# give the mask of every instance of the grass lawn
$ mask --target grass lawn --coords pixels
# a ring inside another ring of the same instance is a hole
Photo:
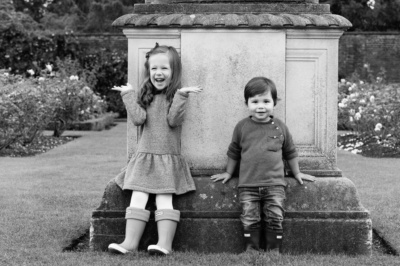
[[[347,177],[354,182],[358,190],[361,201],[365,208],[370,211],[372,220],[373,228],[381,232],[385,239],[398,251],[400,251],[400,203],[399,199],[400,179],[400,158],[387,158],[383,159],[377,158],[369,158],[341,150],[338,150],[338,167],[343,171],[343,175]]]
[[[167,258],[150,257],[144,252],[127,256],[114,256],[104,252],[62,252],[62,249],[88,229],[91,212],[99,205],[106,183],[116,174],[126,161],[126,123],[119,123],[116,127],[100,132],[68,132],[64,134],[83,135],[81,137],[40,155],[20,158],[0,157],[0,265],[125,265],[129,264],[142,265],[398,265],[399,257],[381,254],[375,251],[371,257],[366,256],[322,255],[308,254],[297,256],[260,253],[256,254],[202,254],[178,252]],[[399,249],[400,237],[399,222],[399,204],[395,202],[395,191],[400,188],[400,179],[395,176],[400,170],[396,159],[369,159],[361,156],[339,151],[339,166],[344,172],[358,187],[361,199],[367,209],[371,211],[374,225]]]

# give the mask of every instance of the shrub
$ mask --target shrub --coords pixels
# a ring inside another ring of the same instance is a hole
[[[360,80],[359,75],[355,74],[347,81],[343,79],[339,82],[338,115],[338,129],[347,129],[355,131],[357,134],[358,147],[368,144],[378,144],[381,146],[395,149],[400,148],[400,85],[396,84],[386,84],[384,80],[384,72],[374,79],[371,75],[369,81],[364,81]],[[368,64],[365,68],[368,69]]]
[[[41,134],[44,129],[51,123],[54,131],[54,136],[59,137],[70,124],[76,121],[81,121],[98,117],[106,111],[107,105],[103,99],[89,88],[86,78],[90,77],[90,72],[80,69],[76,61],[69,59],[64,61],[58,60],[59,72],[54,72],[49,64],[46,69],[40,71],[40,77],[33,77],[37,74],[32,70],[28,70],[30,78],[26,78],[20,75],[12,75],[5,71],[0,71],[0,150],[8,147],[13,144],[18,143],[23,146],[30,143]],[[82,75],[80,79],[78,75]]]
[[[21,76],[15,76],[7,74],[3,71],[1,74],[0,83],[0,150],[6,148],[15,143],[18,143],[23,146],[30,143],[41,134],[43,130],[52,119],[52,115],[54,112],[54,106],[52,103],[52,93],[48,90],[40,87],[35,80],[31,79],[24,80]]]
[[[112,51],[108,49],[102,49],[98,50],[88,49],[71,33],[55,34],[48,34],[41,32],[28,32],[21,27],[15,24],[10,24],[8,27],[0,28],[0,59],[0,69],[7,69],[9,73],[29,77],[27,70],[32,69],[37,77],[41,75],[47,64],[52,64],[54,69],[64,71],[66,76],[77,75],[85,79],[89,87],[102,96],[109,103],[108,107],[108,111],[118,112],[122,116],[126,116],[126,112],[120,96],[117,92],[110,90],[115,85],[122,85],[127,83],[127,60],[126,52],[122,51]],[[68,65],[59,65],[63,62]]]

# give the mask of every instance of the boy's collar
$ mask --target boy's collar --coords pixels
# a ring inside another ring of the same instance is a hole
[[[261,124],[268,124],[274,122],[274,116],[272,115],[268,116],[271,118],[266,122],[260,122],[253,120],[251,114],[249,117],[250,120],[256,123]]]

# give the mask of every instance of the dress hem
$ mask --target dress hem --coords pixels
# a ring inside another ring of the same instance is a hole
[[[195,191],[197,189],[195,188],[190,188],[184,191],[181,191],[177,192],[176,190],[172,189],[166,189],[168,190],[162,189],[164,190],[154,189],[144,188],[144,187],[124,185],[123,188],[123,190],[127,190],[138,191],[147,193],[152,194],[172,194],[179,195],[184,194],[191,191]]]

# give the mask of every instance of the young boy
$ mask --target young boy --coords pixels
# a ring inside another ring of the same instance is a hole
[[[240,167],[238,187],[242,213],[240,218],[244,228],[244,236],[246,251],[259,249],[260,235],[260,207],[264,215],[264,220],[266,224],[265,232],[266,250],[280,249],[282,241],[283,230],[282,225],[284,214],[284,206],[286,182],[284,178],[284,163],[282,158],[288,162],[295,178],[302,185],[304,180],[314,181],[315,177],[300,172],[297,157],[297,152],[290,133],[286,125],[280,120],[273,117],[274,108],[277,102],[277,92],[275,84],[270,80],[264,77],[255,77],[249,81],[244,90],[245,102],[251,115],[240,121],[234,129],[232,140],[227,153],[228,157],[226,172],[211,176],[211,180],[226,183],[232,176],[238,162],[240,159]]]

